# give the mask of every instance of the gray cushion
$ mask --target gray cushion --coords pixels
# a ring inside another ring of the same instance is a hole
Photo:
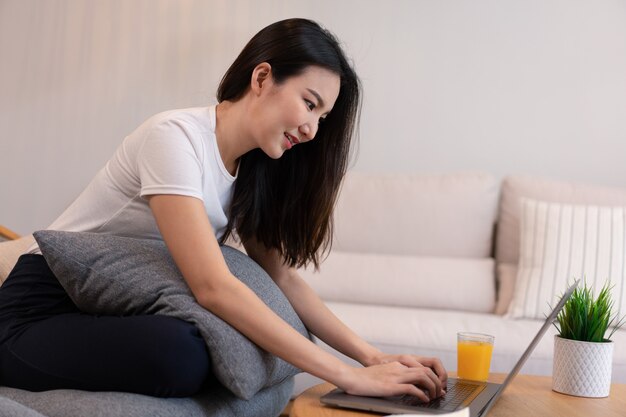
[[[239,397],[249,399],[260,389],[274,385],[296,374],[299,370],[283,360],[263,350],[225,322],[198,304],[162,241],[137,239],[101,234],[52,231],[39,231],[34,234],[44,257],[61,284],[79,309],[87,313],[110,315],[161,314],[176,317],[195,324],[205,340],[211,357],[214,374],[221,383]],[[254,291],[269,307],[303,335],[309,337],[306,329],[284,295],[262,268],[244,254],[224,245],[222,252],[231,272]]]
[[[45,417],[44,415],[12,400],[7,398],[0,397],[0,415],[3,417]]]
[[[278,416],[288,403],[293,389],[293,378],[289,378],[278,385],[260,390],[251,400],[243,400],[236,397],[223,387],[209,387],[190,398],[159,398],[137,394],[118,392],[93,392],[74,390],[57,390],[41,392],[33,392],[0,386],[0,416],[5,417],[123,417],[245,417]],[[7,408],[7,413],[4,407],[5,403],[18,407],[12,415],[14,408]]]

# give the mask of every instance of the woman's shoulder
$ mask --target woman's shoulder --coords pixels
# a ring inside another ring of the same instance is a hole
[[[133,146],[141,148],[147,142],[153,143],[157,140],[174,143],[179,143],[179,139],[185,139],[191,142],[205,142],[207,137],[215,133],[215,113],[214,106],[207,107],[193,107],[163,111],[152,116],[147,119],[129,134],[125,138],[123,142],[123,146]]]
[[[214,122],[214,106],[206,106],[202,107],[193,107],[168,110],[158,113],[148,118],[141,126],[150,128],[161,125],[165,125],[171,123],[179,123],[188,126],[194,127],[200,130],[210,129],[213,130]]]

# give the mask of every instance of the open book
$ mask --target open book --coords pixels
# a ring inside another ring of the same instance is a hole
[[[426,416],[451,417],[470,417],[470,411],[469,407],[466,407],[449,413],[428,413],[427,409],[424,410],[424,413],[416,414],[397,414],[386,416],[389,417],[422,417]]]

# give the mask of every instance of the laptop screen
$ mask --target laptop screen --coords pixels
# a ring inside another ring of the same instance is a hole
[[[480,415],[484,416],[496,402],[501,395],[503,391],[518,373],[541,339],[550,326],[554,321],[559,313],[578,285],[579,280],[576,280],[566,291],[552,311],[547,317],[546,320],[534,338],[523,354],[506,378],[496,393],[486,405]]]

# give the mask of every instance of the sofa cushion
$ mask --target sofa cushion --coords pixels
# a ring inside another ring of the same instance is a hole
[[[34,239],[32,235],[29,235],[16,240],[0,242],[0,284],[5,280],[15,265],[19,256],[25,252],[28,247],[34,243]]]
[[[574,279],[585,280],[597,296],[605,284],[610,281],[612,297],[614,301],[614,312],[626,312],[626,278],[625,274],[626,248],[626,207],[609,207],[563,204],[524,199],[522,203],[521,226],[520,259],[514,296],[509,312],[512,317],[543,318],[550,310],[549,304],[554,305],[563,292]]]
[[[287,404],[293,389],[293,378],[289,378],[279,384],[262,390],[249,400],[243,400],[235,396],[223,387],[207,387],[194,396],[186,398],[160,398],[124,392],[93,392],[74,390],[56,390],[41,392],[32,392],[6,387],[0,387],[0,415],[9,417],[14,414],[5,414],[2,401],[10,401],[17,407],[20,403],[24,409],[31,410],[33,414],[15,414],[15,417],[53,417],[218,417],[244,417],[277,416]]]
[[[382,305],[461,310],[479,312],[493,312],[495,304],[495,293],[494,260],[490,258],[481,259],[430,257],[416,257],[392,255],[349,253],[333,250],[324,261],[318,273],[309,268],[300,272],[323,300]]]
[[[262,388],[274,385],[296,374],[299,370],[283,360],[264,351],[228,324],[198,304],[171,257],[164,241],[137,239],[101,234],[52,231],[39,231],[34,234],[44,257],[60,282],[76,305],[83,311],[94,314],[161,314],[176,317],[195,324],[205,340],[212,360],[213,371],[220,382],[239,397],[248,399]],[[260,266],[239,251],[228,247],[222,247],[222,252],[231,272],[254,291],[263,301],[288,323],[303,335],[308,336],[308,332],[282,292]]]
[[[519,225],[521,202],[522,197],[550,202],[569,204],[592,204],[602,206],[626,206],[626,188],[598,186],[569,182],[548,180],[529,176],[509,176],[503,180],[499,205],[499,214],[496,241],[496,262],[501,263],[507,263],[515,265],[518,263],[520,246]]]
[[[384,306],[376,306],[350,303],[328,302],[329,309],[350,328],[367,341],[385,352],[394,353],[409,353],[440,357],[448,370],[457,370],[456,333],[462,331],[486,333],[494,335],[495,339],[490,372],[509,372],[520,357],[543,323],[543,320],[527,319],[509,319],[493,314],[470,313],[442,310]],[[555,328],[551,325],[522,369],[521,374],[551,375]],[[613,382],[626,383],[626,349],[615,348],[613,359]],[[626,328],[615,332],[613,339],[616,346],[626,346]]]
[[[515,278],[515,274],[510,274],[511,269],[518,265],[520,246],[520,210],[522,197],[556,203],[573,204],[620,205],[626,205],[626,189],[562,181],[549,180],[530,176],[507,176],[502,183],[498,214],[498,222],[496,240],[496,262],[498,266],[498,297],[499,301],[496,310],[499,314],[509,309],[508,300],[512,300],[515,283],[510,281],[510,277]],[[509,267],[504,267],[505,275],[500,273],[502,263]]]
[[[506,314],[508,311],[514,295],[516,277],[517,275],[517,265],[505,263],[499,263],[496,268],[497,272],[497,285],[498,283],[496,305],[494,312],[495,314],[502,315]]]
[[[441,175],[373,174],[350,172],[346,178],[339,197],[335,214],[335,238],[333,248],[345,252],[354,252],[386,254],[478,258],[490,257],[492,249],[492,238],[497,209],[498,187],[494,178],[488,174],[472,173]]]

